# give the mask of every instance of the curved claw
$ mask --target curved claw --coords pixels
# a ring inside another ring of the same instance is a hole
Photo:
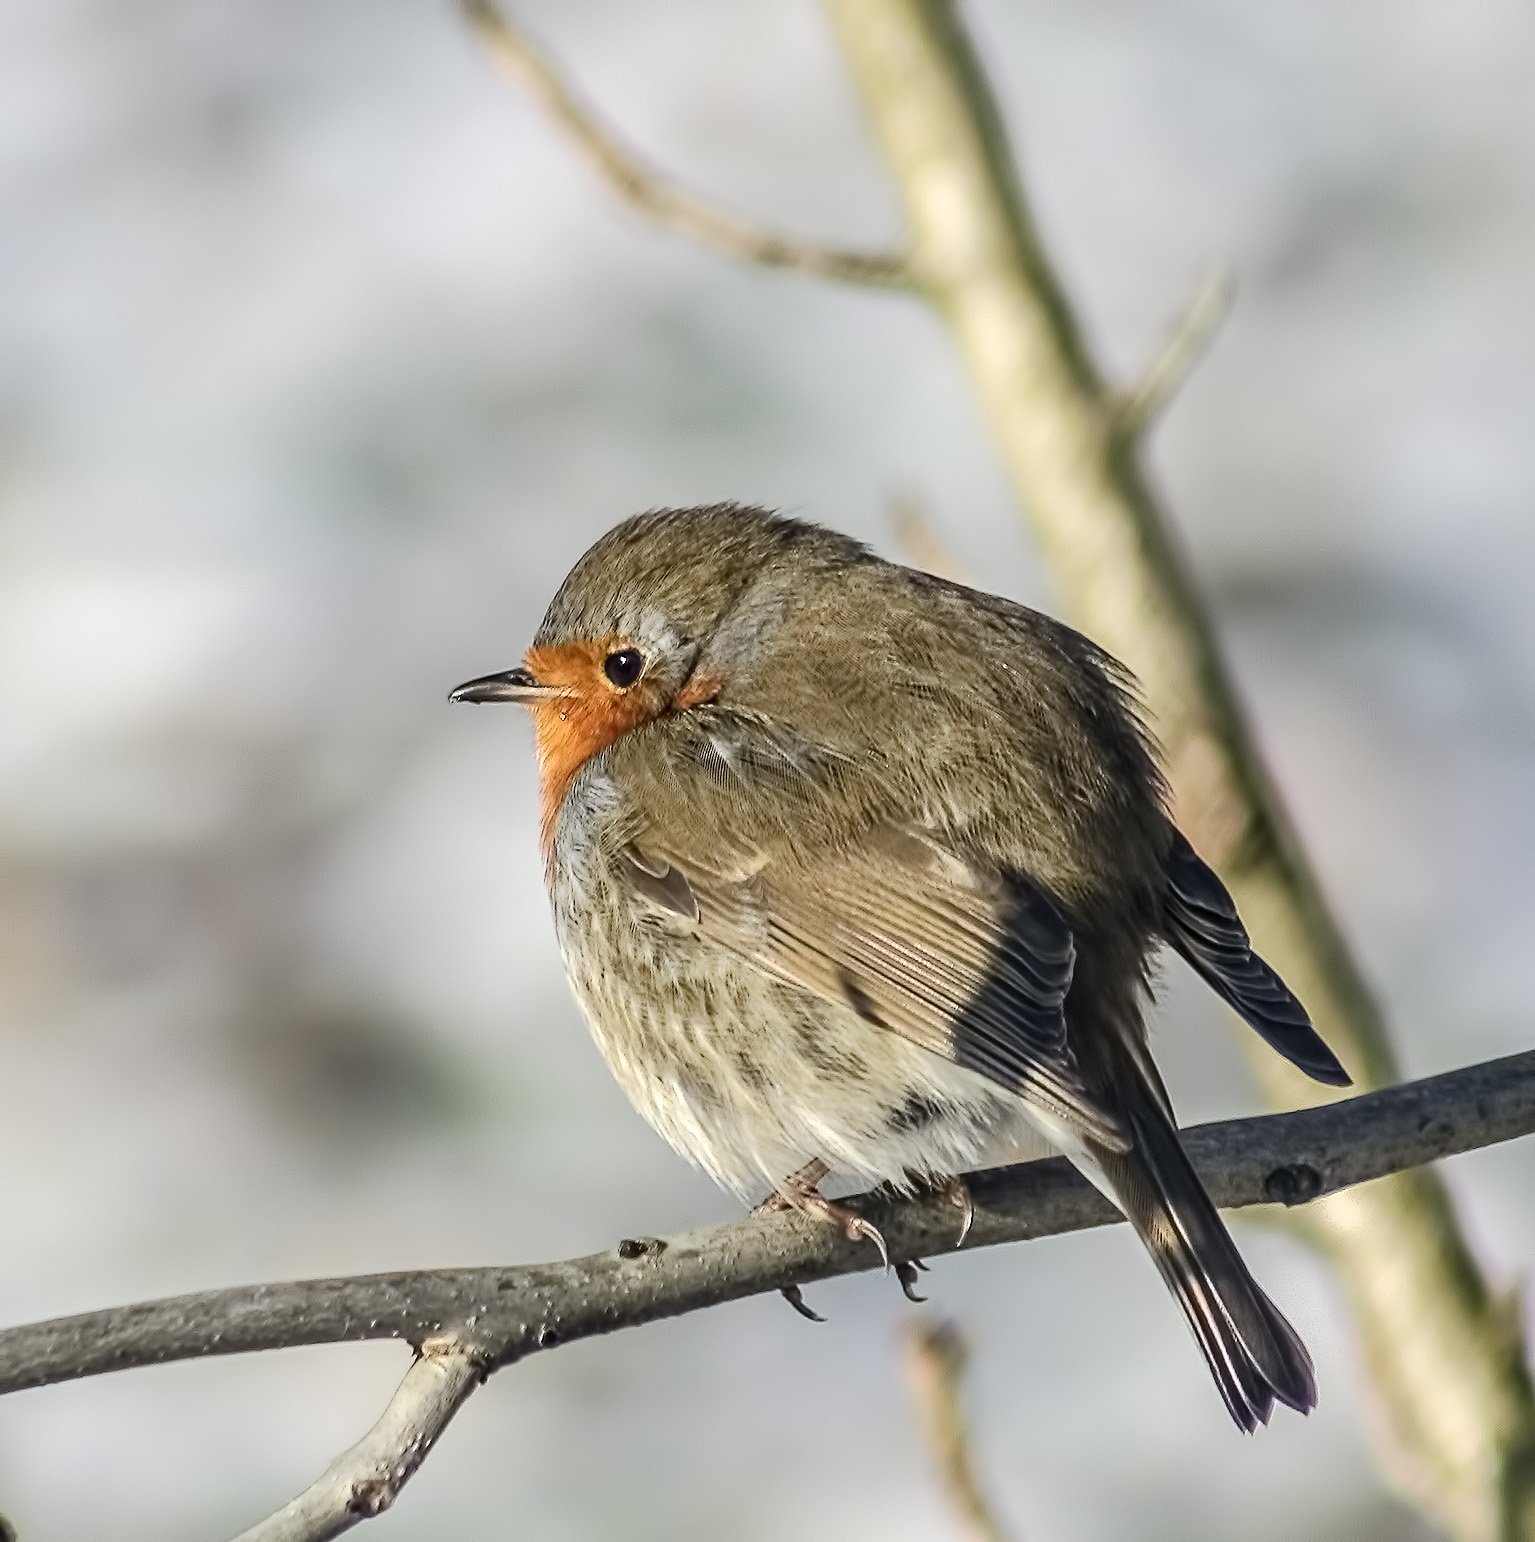
[[[921,1304],[926,1302],[928,1298],[917,1293],[915,1289],[918,1269],[925,1267],[920,1260],[899,1263],[894,1266],[897,1277],[906,1298],[914,1304]]]
[[[817,1185],[827,1172],[826,1165],[817,1159],[783,1181],[769,1198],[757,1207],[758,1213],[793,1208],[834,1225],[849,1240],[866,1240],[875,1246],[887,1271],[891,1268],[889,1252],[882,1235],[874,1225],[844,1203],[828,1199],[820,1193]]]
[[[780,1287],[780,1293],[799,1315],[809,1321],[816,1323],[825,1323],[826,1319],[808,1306],[804,1299],[800,1286],[796,1284]]]
[[[944,1183],[941,1192],[948,1201],[962,1212],[962,1220],[956,1247],[962,1247],[972,1228],[975,1212],[974,1201],[968,1186],[961,1177],[952,1177]]]
[[[839,1222],[845,1236],[850,1240],[865,1240],[873,1244],[879,1253],[885,1269],[888,1273],[892,1266],[887,1246],[881,1233],[873,1224],[850,1210],[846,1210],[844,1215],[835,1217]]]

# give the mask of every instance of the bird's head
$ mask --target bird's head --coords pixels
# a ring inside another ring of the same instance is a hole
[[[572,779],[588,760],[628,732],[667,714],[684,712],[715,702],[744,668],[791,603],[795,584],[774,583],[775,575],[822,563],[834,551],[843,561],[864,555],[858,544],[809,525],[734,504],[655,511],[629,519],[604,535],[582,556],[561,585],[519,667],[465,682],[449,694],[455,702],[515,702],[533,714],[541,778],[543,844],[547,854],[561,803]]]

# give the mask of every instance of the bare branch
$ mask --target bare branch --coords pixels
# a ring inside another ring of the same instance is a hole
[[[1006,1533],[976,1478],[960,1391],[968,1351],[956,1326],[950,1322],[933,1322],[918,1318],[907,1335],[906,1368],[925,1438],[934,1456],[946,1491],[967,1536],[974,1542],[1005,1542]]]
[[[418,1346],[447,1338],[490,1370],[543,1349],[760,1294],[874,1268],[874,1251],[794,1213],[755,1216],[666,1239],[636,1239],[587,1257],[536,1265],[414,1271],[216,1290],[47,1321],[0,1332],[0,1393],[170,1361],[298,1345],[393,1338]],[[1315,1108],[1196,1127],[1184,1136],[1191,1156],[1216,1202],[1226,1207],[1304,1203],[1409,1167],[1535,1131],[1535,1051]],[[976,1173],[969,1179],[977,1210],[966,1250],[1102,1226],[1120,1219],[1117,1212],[1062,1159]],[[943,1197],[900,1200],[870,1194],[855,1203],[880,1226],[894,1260],[905,1261],[955,1250],[955,1210]]]
[[[868,287],[895,289],[914,287],[913,274],[903,255],[854,252],[825,247],[760,228],[677,188],[642,160],[581,98],[546,54],[487,0],[463,0],[464,11],[499,67],[532,93],[616,194],[640,212],[684,236],[738,260]]]
[[[314,1542],[337,1535],[390,1506],[463,1402],[490,1372],[537,1350],[872,1267],[873,1251],[793,1212],[762,1214],[668,1239],[633,1239],[601,1254],[541,1265],[405,1272],[217,1290],[58,1319],[0,1331],[0,1393],[169,1361],[319,1343],[395,1338],[417,1345],[419,1356],[375,1427],[297,1498],[237,1542]],[[1327,1195],[1412,1166],[1535,1131],[1535,1050],[1518,1055],[1318,1108],[1198,1127],[1184,1134],[1189,1153],[1216,1202],[1226,1207],[1342,1202]],[[970,1175],[975,1212],[969,1245],[988,1246],[1110,1224],[1119,1213],[1061,1158]],[[942,1196],[902,1200],[868,1194],[855,1203],[877,1223],[897,1264],[956,1250],[955,1210]],[[967,1476],[954,1462],[957,1413],[941,1418],[951,1484]],[[978,1539],[999,1535],[979,1528],[986,1512],[969,1477],[965,1489]],[[940,1385],[929,1396],[954,1398]]]
[[[1125,439],[1144,436],[1207,350],[1216,330],[1229,312],[1236,288],[1230,271],[1218,269],[1208,272],[1197,286],[1139,381],[1116,400],[1117,430]]]
[[[486,1375],[482,1359],[451,1339],[429,1341],[404,1377],[379,1420],[366,1435],[332,1464],[324,1474],[281,1510],[241,1534],[234,1542],[324,1542],[387,1510],[433,1448],[443,1430]]]

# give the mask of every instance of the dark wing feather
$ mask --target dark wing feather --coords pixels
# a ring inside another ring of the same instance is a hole
[[[1068,925],[1048,896],[1022,876],[991,871],[946,847],[928,832],[884,825],[833,851],[804,855],[781,851],[742,863],[739,845],[726,871],[694,852],[683,855],[651,832],[626,855],[641,892],[758,967],[989,1078],[1113,1151],[1127,1142],[1119,1121],[1086,1087],[1067,1041],[1063,1006],[1076,954]]]
[[[1219,995],[1274,1049],[1315,1080],[1334,1086],[1350,1085],[1350,1076],[1313,1027],[1305,1009],[1277,975],[1251,948],[1250,940],[1227,890],[1213,871],[1199,858],[1182,834],[1176,832],[1166,867],[1164,930],[1165,937]]]

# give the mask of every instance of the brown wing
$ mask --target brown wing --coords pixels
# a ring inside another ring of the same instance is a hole
[[[628,878],[650,902],[694,924],[706,935],[764,970],[995,1081],[1112,1150],[1124,1150],[1128,1142],[1116,1118],[1085,1088],[1067,1039],[1063,1007],[1076,956],[1069,927],[1052,901],[1024,876],[989,870],[922,830],[887,823],[830,850],[763,849],[750,855],[734,840],[723,864],[677,850],[650,830],[624,850]]]

